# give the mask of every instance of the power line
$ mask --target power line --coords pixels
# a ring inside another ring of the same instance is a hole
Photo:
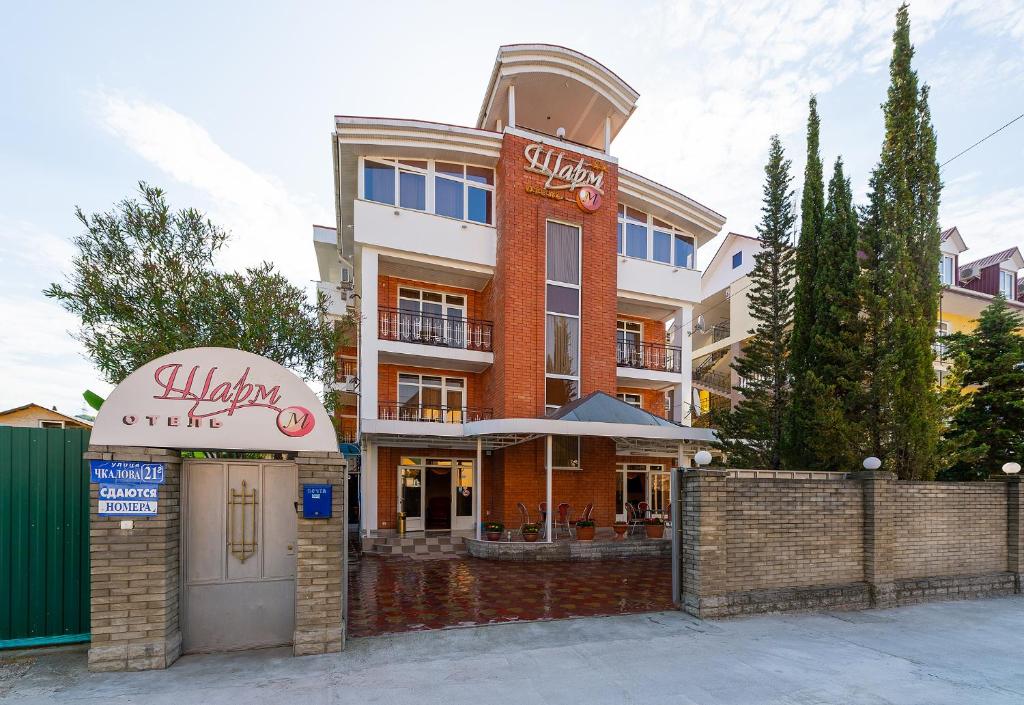
[[[1024,113],[1022,113],[980,140],[973,144],[939,165],[940,170],[941,169],[948,164],[957,158],[965,154],[995,135],[1024,117]]]

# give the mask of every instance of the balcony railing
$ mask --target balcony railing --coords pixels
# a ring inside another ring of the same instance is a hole
[[[695,384],[701,386],[728,394],[732,391],[731,380],[731,375],[727,373],[708,370],[705,370],[698,374],[695,374],[693,380]]]
[[[682,353],[681,348],[662,344],[642,342],[617,341],[617,366],[658,371],[677,373],[681,372]]]
[[[421,404],[396,402],[380,402],[378,406],[378,417],[382,420],[390,420],[441,423],[465,423],[494,418],[492,409]]]
[[[445,315],[426,314],[390,308],[380,308],[378,319],[378,335],[380,339],[451,348],[458,348],[492,353],[492,336],[493,324],[489,321]]]
[[[714,342],[718,342],[729,337],[731,328],[729,320],[722,320],[714,325],[711,329],[712,341]]]

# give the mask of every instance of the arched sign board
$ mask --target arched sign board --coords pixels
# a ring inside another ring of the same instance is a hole
[[[330,417],[313,391],[296,375],[275,362],[255,354],[234,349],[206,347],[184,350],[166,355],[143,365],[117,386],[103,404],[96,418],[90,439],[92,444],[187,449],[338,452],[338,440]]]

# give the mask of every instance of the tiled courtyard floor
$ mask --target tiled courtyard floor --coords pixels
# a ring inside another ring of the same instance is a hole
[[[488,561],[474,558],[423,561],[364,555],[349,573],[349,636],[358,637],[458,626],[671,610],[671,561],[664,558],[637,558],[593,561],[530,563]]]

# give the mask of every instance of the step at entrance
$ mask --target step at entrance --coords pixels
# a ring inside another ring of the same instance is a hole
[[[437,536],[435,537],[380,537],[375,539],[369,552],[377,555],[388,556],[405,556],[419,558],[437,557],[442,558],[467,555],[467,548],[462,536]]]

